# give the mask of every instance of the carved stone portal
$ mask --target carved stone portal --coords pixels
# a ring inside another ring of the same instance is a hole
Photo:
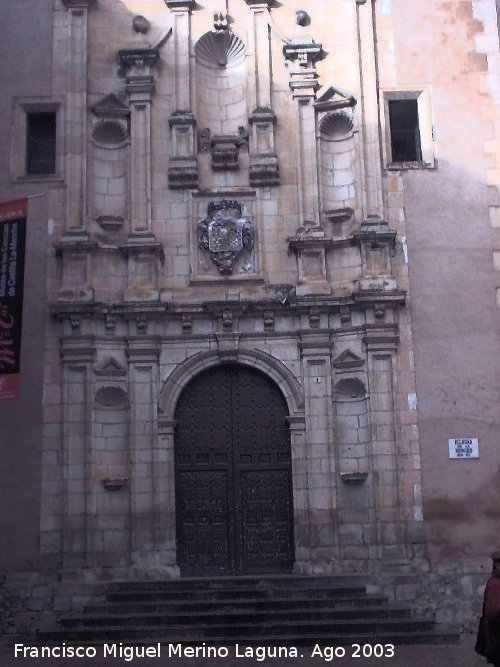
[[[251,250],[253,246],[253,226],[249,219],[242,216],[241,205],[236,201],[221,200],[209,203],[206,218],[198,222],[198,237],[199,247],[209,253],[212,260],[216,265],[220,274],[225,275],[232,274],[234,264],[239,255],[246,249]]]

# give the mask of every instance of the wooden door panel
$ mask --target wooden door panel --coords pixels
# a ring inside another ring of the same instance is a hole
[[[277,385],[263,374],[253,369],[235,365],[224,365],[200,374],[188,386],[181,396],[176,412],[177,428],[175,450],[176,472],[177,526],[179,562],[182,574],[246,574],[268,572],[290,572],[293,564],[293,515],[290,441],[286,403]]]

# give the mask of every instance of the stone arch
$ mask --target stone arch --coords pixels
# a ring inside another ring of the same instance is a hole
[[[280,361],[268,354],[258,350],[240,350],[229,358],[217,351],[205,351],[194,355],[178,365],[163,384],[159,397],[158,405],[162,418],[169,421],[174,419],[176,405],[182,391],[192,379],[202,371],[221,364],[234,363],[253,367],[263,372],[277,384],[282,392],[287,403],[290,417],[300,417],[304,415],[304,399],[302,387],[295,375]]]

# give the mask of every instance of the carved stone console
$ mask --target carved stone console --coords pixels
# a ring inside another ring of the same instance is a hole
[[[240,126],[237,133],[231,134],[212,134],[209,128],[204,128],[200,134],[198,142],[199,152],[206,152],[210,151],[212,159],[212,169],[215,171],[230,171],[239,169],[239,158],[240,150],[248,147],[248,133],[244,127]]]

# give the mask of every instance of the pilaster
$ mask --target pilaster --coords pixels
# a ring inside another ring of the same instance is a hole
[[[66,233],[81,236],[87,234],[87,197],[86,193],[87,173],[86,129],[87,125],[87,48],[88,10],[94,4],[94,0],[62,0],[69,13],[70,27],[69,31],[68,60],[67,66],[68,78],[66,104],[66,123],[65,132],[67,145],[66,156]]]
[[[378,558],[382,561],[396,561],[406,558],[405,537],[405,529],[400,508],[395,414],[394,359],[397,349],[398,337],[396,332],[378,331],[374,328],[370,330],[364,340],[368,355],[368,370],[370,394],[370,412],[372,432],[372,467],[374,480],[375,514],[377,530]]]
[[[64,568],[81,567],[87,564],[90,541],[89,511],[91,500],[89,493],[90,444],[91,428],[92,365],[95,354],[92,341],[82,338],[78,340],[63,340],[62,353],[63,375],[63,429],[62,433],[64,494],[63,537],[63,564]]]
[[[332,449],[333,439],[332,406],[332,379],[331,356],[332,342],[328,331],[318,330],[314,332],[305,331],[300,332],[299,348],[303,367],[306,427],[306,453],[305,470],[309,512],[309,539],[313,569],[316,562],[330,570],[338,560],[338,544],[336,514],[337,508],[335,485],[335,467]]]
[[[131,234],[151,234],[152,209],[151,204],[151,108],[152,98],[155,91],[155,83],[152,71],[158,60],[159,54],[158,49],[133,49],[119,51],[120,62],[127,68],[126,89],[129,96],[131,115]]]
[[[297,42],[293,41],[283,47],[285,59],[291,61],[294,65],[290,70],[290,79],[289,86],[298,105],[298,140],[297,144],[299,148],[298,165],[299,189],[299,208],[301,212],[302,224],[319,225],[318,176],[318,170],[316,144],[315,111],[313,103],[319,86],[315,69],[315,62],[324,56],[321,44],[317,44],[312,40]]]
[[[127,68],[126,89],[129,97],[131,116],[131,190],[130,195],[131,217],[129,238],[124,250],[128,259],[128,273],[129,281],[124,300],[158,300],[157,280],[158,257],[162,257],[161,247],[152,232],[151,157],[151,106],[155,88],[155,80],[152,72],[159,59],[159,53],[157,48],[123,50],[119,52],[120,63]]]
[[[250,183],[251,187],[279,185],[279,169],[278,160],[275,149],[274,132],[276,117],[272,108],[271,88],[272,76],[269,26],[270,2],[246,0],[247,5],[251,8],[252,16],[249,26],[249,43],[253,52],[254,62],[254,83],[250,86],[251,96],[250,106],[254,109],[248,118],[251,126],[250,157]]]
[[[154,492],[154,504],[159,510],[156,515],[155,526],[155,542],[159,551],[164,555],[166,566],[173,567],[178,571],[176,563],[176,521],[175,498],[175,483],[173,471],[175,470],[174,445],[175,427],[175,420],[165,418],[160,414],[158,420],[158,435],[156,447],[153,453],[155,481]]]
[[[172,136],[172,145],[168,171],[169,188],[174,189],[189,189],[198,187],[198,168],[196,156],[196,137],[195,132],[196,122],[192,108],[192,76],[190,59],[191,45],[191,12],[194,8],[196,3],[190,0],[165,0],[167,7],[172,11],[174,46],[174,99],[175,109],[169,120]]]
[[[311,38],[298,40],[294,40],[283,47],[284,57],[295,65],[291,68],[289,86],[298,105],[298,133],[297,144],[299,149],[297,165],[298,183],[298,206],[301,223],[295,239],[288,239],[297,256],[299,276],[298,295],[331,293],[331,287],[328,280],[326,262],[326,248],[329,241],[320,225],[319,216],[319,208],[318,159],[316,141],[316,114],[314,102],[319,85],[315,68],[316,62],[324,56],[322,45],[316,43]]]
[[[380,154],[380,139],[377,82],[373,12],[373,0],[357,0],[358,37],[362,122],[362,141],[363,163],[362,192],[364,193],[363,210],[364,218],[383,218],[382,177]]]
[[[155,557],[157,526],[157,513],[162,509],[155,504],[155,460],[158,456],[156,425],[156,398],[158,391],[158,372],[159,344],[157,339],[149,337],[135,337],[128,340],[128,355],[130,386],[130,450],[131,472],[130,488],[131,496],[131,541],[132,563],[139,569],[154,563]]]

